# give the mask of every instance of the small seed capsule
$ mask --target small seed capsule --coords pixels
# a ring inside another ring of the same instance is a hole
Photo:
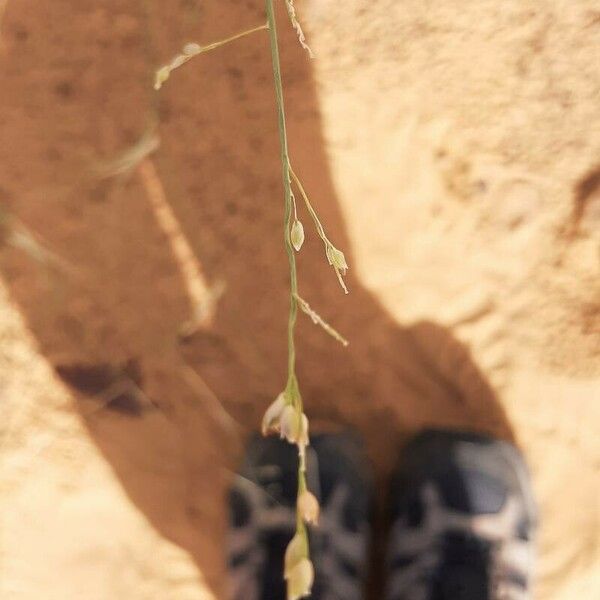
[[[303,225],[299,220],[295,220],[292,226],[291,231],[291,241],[294,248],[297,252],[299,252],[304,242],[305,237]]]

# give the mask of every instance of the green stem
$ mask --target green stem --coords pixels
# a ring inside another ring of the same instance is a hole
[[[307,490],[306,477],[305,470],[301,467],[298,471],[298,489],[297,493],[298,497],[305,491]],[[306,535],[306,527],[304,523],[303,517],[297,508],[296,513],[296,528],[297,532],[304,536],[308,545],[308,539]]]
[[[291,223],[293,200],[291,184],[290,163],[286,128],[282,81],[274,7],[273,0],[266,0],[267,23],[269,32],[278,117],[281,160],[285,197],[284,234],[284,240],[289,263],[290,275],[290,307],[288,323],[288,386],[295,380],[295,345],[294,332],[298,310],[297,296],[298,292],[297,271],[294,251],[291,240]]]

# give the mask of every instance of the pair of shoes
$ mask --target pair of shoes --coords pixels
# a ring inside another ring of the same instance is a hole
[[[412,440],[404,450],[392,478],[388,503],[390,526],[385,568],[385,600],[525,600],[530,597],[536,517],[525,461],[513,445],[477,434],[429,429]],[[285,586],[282,576],[284,551],[295,530],[296,515],[297,457],[296,448],[275,438],[255,438],[249,444],[245,462],[230,492],[230,529],[228,545],[230,600],[285,600]],[[315,580],[311,597],[315,600],[358,600],[364,597],[368,572],[373,499],[373,487],[360,439],[350,433],[314,435],[308,455],[308,487],[321,501],[320,525],[310,530],[311,557],[315,567]]]

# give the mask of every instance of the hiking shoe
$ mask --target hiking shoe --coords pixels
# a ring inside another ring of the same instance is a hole
[[[230,529],[228,538],[229,600],[286,600],[286,590],[283,574],[283,559],[286,547],[295,532],[298,455],[296,447],[273,437],[267,438],[255,437],[250,442],[243,466],[233,484],[229,497]],[[366,461],[359,442],[352,434],[314,434],[307,450],[307,488],[316,495],[321,505],[319,526],[309,528],[310,552],[315,570],[315,578],[311,598],[315,600],[360,600],[363,596],[368,557],[371,484],[367,475]]]
[[[536,519],[527,469],[522,456],[511,444],[482,435],[448,431],[428,430],[417,436],[406,448],[392,481],[390,509],[392,520],[386,567],[388,578],[385,600],[525,600],[530,597],[533,560],[533,541]]]

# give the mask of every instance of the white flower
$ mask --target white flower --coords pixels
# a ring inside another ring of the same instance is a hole
[[[310,559],[303,558],[293,567],[286,577],[287,583],[287,600],[296,600],[310,595],[312,586],[314,581],[314,569]]]
[[[288,442],[294,444],[298,442],[301,426],[301,415],[292,405],[288,404],[284,408],[281,414],[280,423],[280,436],[283,440],[285,438]]]
[[[307,490],[305,490],[298,496],[297,505],[298,511],[303,520],[307,523],[312,524],[318,524],[320,510],[319,503],[314,494]]]
[[[299,448],[300,454],[303,455],[306,447],[309,445],[309,423],[305,414],[300,412],[291,405],[286,405],[283,410],[280,417],[279,424],[280,437],[287,440],[290,444],[296,444]]]
[[[348,268],[348,265],[344,253],[333,246],[329,242],[326,246],[326,255],[329,263],[334,269],[340,284],[346,294],[349,292],[342,277],[346,275]]]
[[[300,561],[308,556],[308,548],[306,538],[300,534],[296,533],[286,548],[284,562],[284,576],[287,580],[288,575],[292,570]]]
[[[286,399],[283,391],[268,408],[263,417],[261,430],[263,435],[267,435],[270,431],[280,431],[280,421],[282,413],[286,407]]]
[[[287,582],[288,596],[288,600],[296,600],[310,594],[314,578],[314,571],[312,563],[308,558],[308,547],[306,535],[296,533],[288,545],[285,555],[284,570],[284,576]]]
[[[342,275],[346,275],[348,268],[349,268],[343,252],[339,250],[332,245],[328,245],[326,252],[329,264],[333,266],[335,270],[340,272]]]

